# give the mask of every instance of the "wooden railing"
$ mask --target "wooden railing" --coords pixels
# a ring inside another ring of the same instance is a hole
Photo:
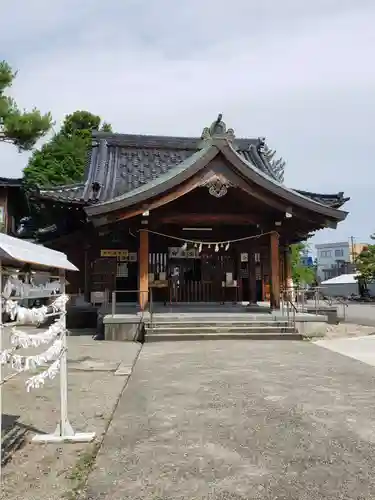
[[[170,288],[170,302],[208,302],[213,301],[213,296],[214,288],[212,282],[190,281],[177,286],[173,284]]]

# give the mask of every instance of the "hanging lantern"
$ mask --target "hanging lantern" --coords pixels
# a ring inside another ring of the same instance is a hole
[[[220,248],[224,248],[224,244],[222,242],[220,245]]]
[[[198,252],[201,253],[202,251],[202,243],[199,244]]]
[[[215,248],[215,252],[218,252],[219,250],[219,246],[216,242]]]
[[[229,242],[227,242],[227,244],[225,246],[225,251],[228,251],[230,243],[229,245]]]
[[[208,244],[208,249],[212,248],[211,247],[211,244]]]
[[[187,248],[187,242],[186,242],[182,245],[181,249],[183,250],[186,250]]]
[[[194,245],[194,248],[197,248],[198,246],[196,242]]]

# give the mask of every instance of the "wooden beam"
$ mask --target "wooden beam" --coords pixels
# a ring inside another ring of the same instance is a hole
[[[149,261],[149,235],[148,231],[144,230],[140,230],[139,243],[139,304],[142,311],[144,311],[148,303],[149,275],[149,271],[148,267]]]
[[[183,213],[178,214],[171,214],[156,218],[161,222],[159,223],[168,224],[192,224],[195,226],[209,224],[224,224],[247,225],[252,224],[256,225],[259,221],[248,215],[229,214],[221,213],[215,214]]]
[[[278,233],[274,232],[270,234],[270,267],[271,271],[270,276],[271,283],[270,284],[270,295],[271,309],[278,309],[280,306],[280,273],[279,242],[279,237]]]

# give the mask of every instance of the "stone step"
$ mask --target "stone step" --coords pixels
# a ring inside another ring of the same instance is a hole
[[[143,320],[149,321],[158,322],[162,323],[167,322],[194,321],[203,321],[214,322],[221,321],[225,322],[240,321],[238,322],[244,321],[251,322],[255,321],[262,322],[270,322],[277,321],[286,322],[288,317],[277,316],[273,316],[269,314],[264,315],[245,315],[241,314],[237,315],[229,314],[219,314],[213,315],[207,314],[191,314],[183,313],[185,314],[172,315],[168,314],[164,315],[154,314],[156,315],[145,315]]]
[[[192,328],[198,327],[197,328],[209,326],[215,326],[228,328],[229,327],[263,327],[267,326],[274,327],[284,327],[288,326],[288,321],[253,321],[245,320],[241,321],[233,320],[189,320],[171,321],[165,320],[167,321],[153,321],[152,323],[148,321],[145,322],[146,327],[155,329],[159,328],[172,327],[188,326]]]
[[[216,332],[214,333],[150,333],[145,336],[145,342],[181,341],[191,341],[214,340],[260,340],[264,341],[267,340],[302,340],[303,336],[297,333],[281,333],[273,332],[275,333],[255,332],[245,332],[229,333],[225,332],[221,333]]]
[[[239,332],[250,333],[254,332],[259,333],[295,333],[295,328],[288,326],[279,326],[267,325],[263,326],[251,325],[241,325],[237,326],[229,325],[203,325],[205,326],[178,324],[180,325],[174,325],[154,327],[146,326],[146,334],[158,334],[179,333],[184,334],[197,333],[201,334],[208,333],[234,333]]]

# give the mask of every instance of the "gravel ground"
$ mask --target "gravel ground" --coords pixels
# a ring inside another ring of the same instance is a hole
[[[328,339],[334,339],[352,337],[359,337],[364,336],[371,335],[375,334],[375,326],[365,326],[356,324],[342,323],[338,325],[328,325],[327,332],[325,338]]]
[[[95,342],[89,337],[69,337],[68,342],[68,353],[69,417],[74,429],[78,431],[97,432],[96,442],[89,444],[69,444],[59,445],[30,443],[28,439],[37,433],[50,433],[54,431],[59,418],[59,379],[47,381],[44,388],[27,393],[24,384],[26,377],[22,375],[7,382],[3,387],[3,444],[5,465],[2,472],[3,482],[0,498],[14,500],[57,500],[62,498],[73,499],[77,497],[77,492],[91,465],[101,439],[109,423],[116,405],[128,379],[131,370],[140,348],[139,344],[111,342]],[[120,364],[123,375],[114,375]]]

